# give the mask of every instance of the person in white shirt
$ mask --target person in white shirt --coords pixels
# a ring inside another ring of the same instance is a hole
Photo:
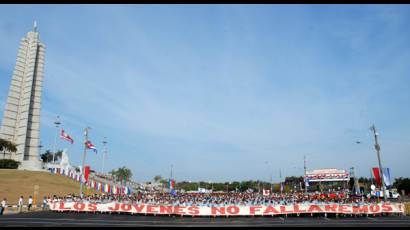
[[[19,199],[18,204],[19,213],[22,213],[23,201],[23,197],[22,195]]]
[[[3,213],[5,209],[7,206],[7,200],[8,199],[4,198],[1,203],[0,208],[0,215],[3,215]]]
[[[28,203],[28,210],[29,212],[32,206],[33,201],[32,196],[29,196]]]
[[[48,197],[44,197],[43,201],[42,210],[46,210],[48,201],[47,198]]]

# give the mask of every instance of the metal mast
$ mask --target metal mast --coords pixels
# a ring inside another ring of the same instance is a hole
[[[103,175],[104,173],[104,168],[105,160],[107,153],[107,149],[106,145],[108,142],[106,141],[106,137],[104,137],[104,139],[102,143],[103,143],[104,147],[103,158],[102,165],[102,169],[101,171]]]
[[[306,172],[307,168],[306,163],[306,157],[304,154],[304,174],[305,182],[304,180],[305,184],[304,188],[305,186],[305,195],[307,193],[306,178]]]
[[[81,175],[80,184],[80,196],[83,197],[83,182],[82,180],[85,175],[84,176],[84,171],[86,154],[88,138],[88,130],[91,128],[87,127],[84,132],[84,149],[82,163]]]
[[[374,135],[375,143],[375,147],[377,155],[379,167],[379,170],[381,179],[383,195],[383,200],[386,201],[387,197],[385,186],[384,178],[383,174],[381,161],[380,154],[380,145],[378,143],[378,134],[376,130],[375,125],[373,124],[370,129],[373,131]]]

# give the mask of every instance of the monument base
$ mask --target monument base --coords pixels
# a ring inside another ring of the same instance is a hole
[[[42,166],[44,166],[43,165],[42,161],[35,159],[37,160],[23,160],[19,166],[18,169],[21,170],[38,171],[45,171]]]

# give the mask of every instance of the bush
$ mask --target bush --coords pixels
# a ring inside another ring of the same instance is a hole
[[[10,159],[1,159],[0,162],[0,168],[5,169],[17,169],[20,164],[20,163],[21,162]]]

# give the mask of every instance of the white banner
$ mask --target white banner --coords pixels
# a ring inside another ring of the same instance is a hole
[[[322,204],[318,205],[310,204],[280,205],[266,206],[262,205],[258,206],[237,206],[233,205],[229,206],[214,207],[198,206],[183,206],[161,205],[139,204],[115,203],[115,202],[103,204],[89,203],[63,202],[58,202],[54,203],[50,203],[50,209],[56,211],[68,211],[91,212],[122,212],[140,214],[149,214],[168,215],[172,214],[176,215],[195,216],[240,216],[273,215],[313,213],[328,213],[351,214],[366,214],[389,213],[405,213],[404,204],[400,203],[384,204],[375,204],[358,206],[350,205],[328,204]]]

